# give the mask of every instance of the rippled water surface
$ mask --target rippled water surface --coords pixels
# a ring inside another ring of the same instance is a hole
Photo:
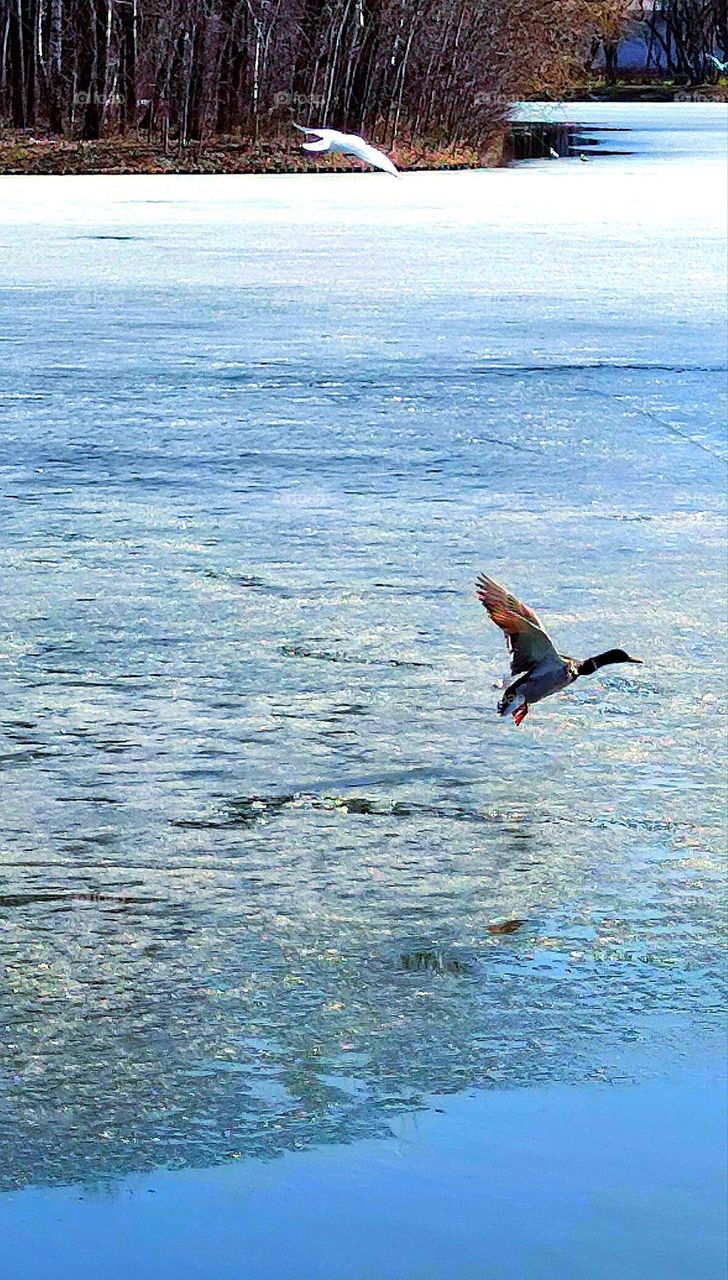
[[[499,173],[242,178],[0,179],[0,570],[2,1091],[0,1178],[6,1187],[194,1164],[383,1132],[390,1113],[462,1087],[610,1077],[625,1046],[649,1074],[658,1048],[686,1055],[721,1032],[721,864],[724,824],[725,108],[685,104],[617,115],[634,130],[630,158],[529,164]],[[505,652],[471,590],[483,568],[541,611],[565,651],[582,656],[619,644],[645,659],[643,668],[615,667],[536,708],[520,730],[494,715]]]

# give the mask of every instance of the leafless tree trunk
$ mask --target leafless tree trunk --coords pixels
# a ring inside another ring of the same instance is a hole
[[[50,0],[49,19],[49,36],[47,70],[48,120],[50,131],[59,134],[63,131],[63,88],[62,84],[63,18],[63,0]]]
[[[137,0],[117,0],[119,20],[119,67],[120,107],[119,120],[121,132],[124,133],[136,124],[137,112],[137,88],[136,83],[138,11]]]
[[[23,0],[10,0],[8,20],[8,39],[9,73],[12,109],[12,124],[17,127],[23,127],[27,124],[26,99],[26,86],[24,26],[25,13]]]

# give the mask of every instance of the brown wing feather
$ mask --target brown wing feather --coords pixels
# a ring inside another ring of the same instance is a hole
[[[543,625],[535,612],[525,605],[503,587],[485,575],[480,573],[476,585],[478,597],[481,601],[497,624],[510,633],[509,628],[503,626],[502,618],[509,620],[518,631],[518,620],[525,620],[543,631]],[[499,615],[498,619],[495,615],[496,610]]]
[[[476,588],[478,597],[494,622],[505,633],[508,650],[511,656],[511,672],[515,675],[527,670],[535,663],[555,652],[554,647],[535,612],[526,606],[504,588],[481,573],[477,579]]]

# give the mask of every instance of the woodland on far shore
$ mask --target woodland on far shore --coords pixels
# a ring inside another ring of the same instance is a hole
[[[392,0],[0,0],[0,172],[287,171],[310,168],[291,123],[328,125],[367,135],[391,152],[402,168],[468,166],[502,161],[509,107],[516,99],[570,96],[581,86],[616,79],[616,52],[627,30],[639,23],[655,66],[678,85],[716,82],[715,53],[726,48],[726,9],[722,0],[670,0],[640,5],[631,0]],[[328,167],[348,167],[350,161],[340,158]]]

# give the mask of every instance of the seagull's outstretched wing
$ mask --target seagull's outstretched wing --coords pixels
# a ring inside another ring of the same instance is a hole
[[[482,574],[477,578],[476,591],[479,599],[496,625],[504,632],[508,649],[511,656],[511,674],[516,675],[529,669],[533,664],[551,657],[559,661],[557,652],[536,614],[496,582]]]
[[[319,140],[304,142],[301,145],[304,150],[311,152],[325,153],[331,149],[331,139],[326,136],[322,136]]]
[[[363,139],[356,135],[347,135],[347,150],[367,164],[374,168],[384,171],[398,178],[401,176],[393,163],[386,154],[370,145]]]
[[[315,129],[298,125],[294,123],[294,127],[301,132],[312,135],[316,135],[316,140],[301,142],[302,149],[311,152],[318,152],[322,153],[328,151],[331,147],[334,131],[323,129]]]

